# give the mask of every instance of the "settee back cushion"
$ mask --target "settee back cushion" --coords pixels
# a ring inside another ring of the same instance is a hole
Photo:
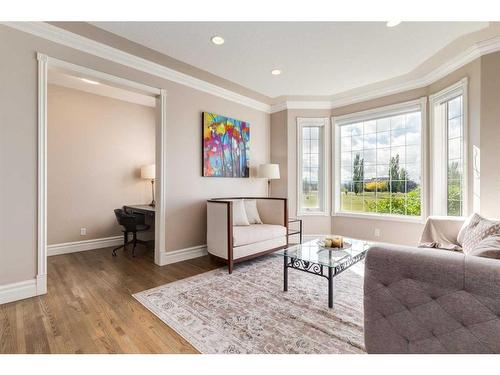
[[[245,206],[243,200],[234,200],[232,201],[233,211],[233,225],[236,226],[249,226],[250,224],[245,210]]]
[[[262,221],[259,214],[257,207],[257,201],[254,199],[244,199],[244,204],[247,217],[249,223],[252,224],[262,224]]]

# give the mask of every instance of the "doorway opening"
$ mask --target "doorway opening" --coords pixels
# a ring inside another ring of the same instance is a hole
[[[155,231],[145,230],[137,236],[154,243],[154,262],[159,265],[165,264],[165,177],[166,91],[63,61],[38,53],[38,71],[39,75],[38,96],[39,109],[38,130],[38,251],[37,295],[47,292],[47,256],[65,253],[119,245],[123,242],[125,236],[116,234],[118,227],[113,208],[122,208],[127,212],[144,218],[144,223]],[[154,207],[149,205],[154,198]]]

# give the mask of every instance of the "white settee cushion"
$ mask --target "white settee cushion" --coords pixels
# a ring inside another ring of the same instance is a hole
[[[278,225],[262,224],[254,224],[247,226],[233,226],[233,246],[236,247],[259,242],[275,238],[280,237],[286,236],[286,227]]]
[[[257,207],[257,202],[255,199],[249,200],[245,199],[244,202],[245,210],[249,224],[261,224],[263,223],[260,217]]]
[[[236,226],[249,226],[250,224],[248,220],[247,215],[245,210],[245,206],[243,200],[234,200],[233,203],[233,225]]]

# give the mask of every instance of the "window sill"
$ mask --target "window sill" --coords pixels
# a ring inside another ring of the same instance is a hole
[[[321,216],[325,217],[329,216],[328,212],[324,211],[309,211],[311,212],[305,211],[298,211],[296,216],[299,217],[319,216]]]
[[[416,217],[407,216],[391,215],[374,214],[366,213],[360,213],[338,212],[334,212],[331,216],[338,217],[343,217],[363,219],[377,220],[388,221],[403,222],[423,224],[426,222],[422,216]]]

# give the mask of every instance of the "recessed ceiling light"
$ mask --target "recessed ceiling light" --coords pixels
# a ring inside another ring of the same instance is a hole
[[[80,78],[82,81],[93,85],[99,85],[100,83],[96,81],[91,80],[86,78]]]
[[[211,38],[212,43],[216,45],[220,45],[224,44],[225,41],[223,37],[216,35]]]
[[[386,24],[387,27],[394,27],[400,24],[403,21],[388,21]]]
[[[272,75],[279,75],[283,72],[279,69],[273,69],[271,72]]]

